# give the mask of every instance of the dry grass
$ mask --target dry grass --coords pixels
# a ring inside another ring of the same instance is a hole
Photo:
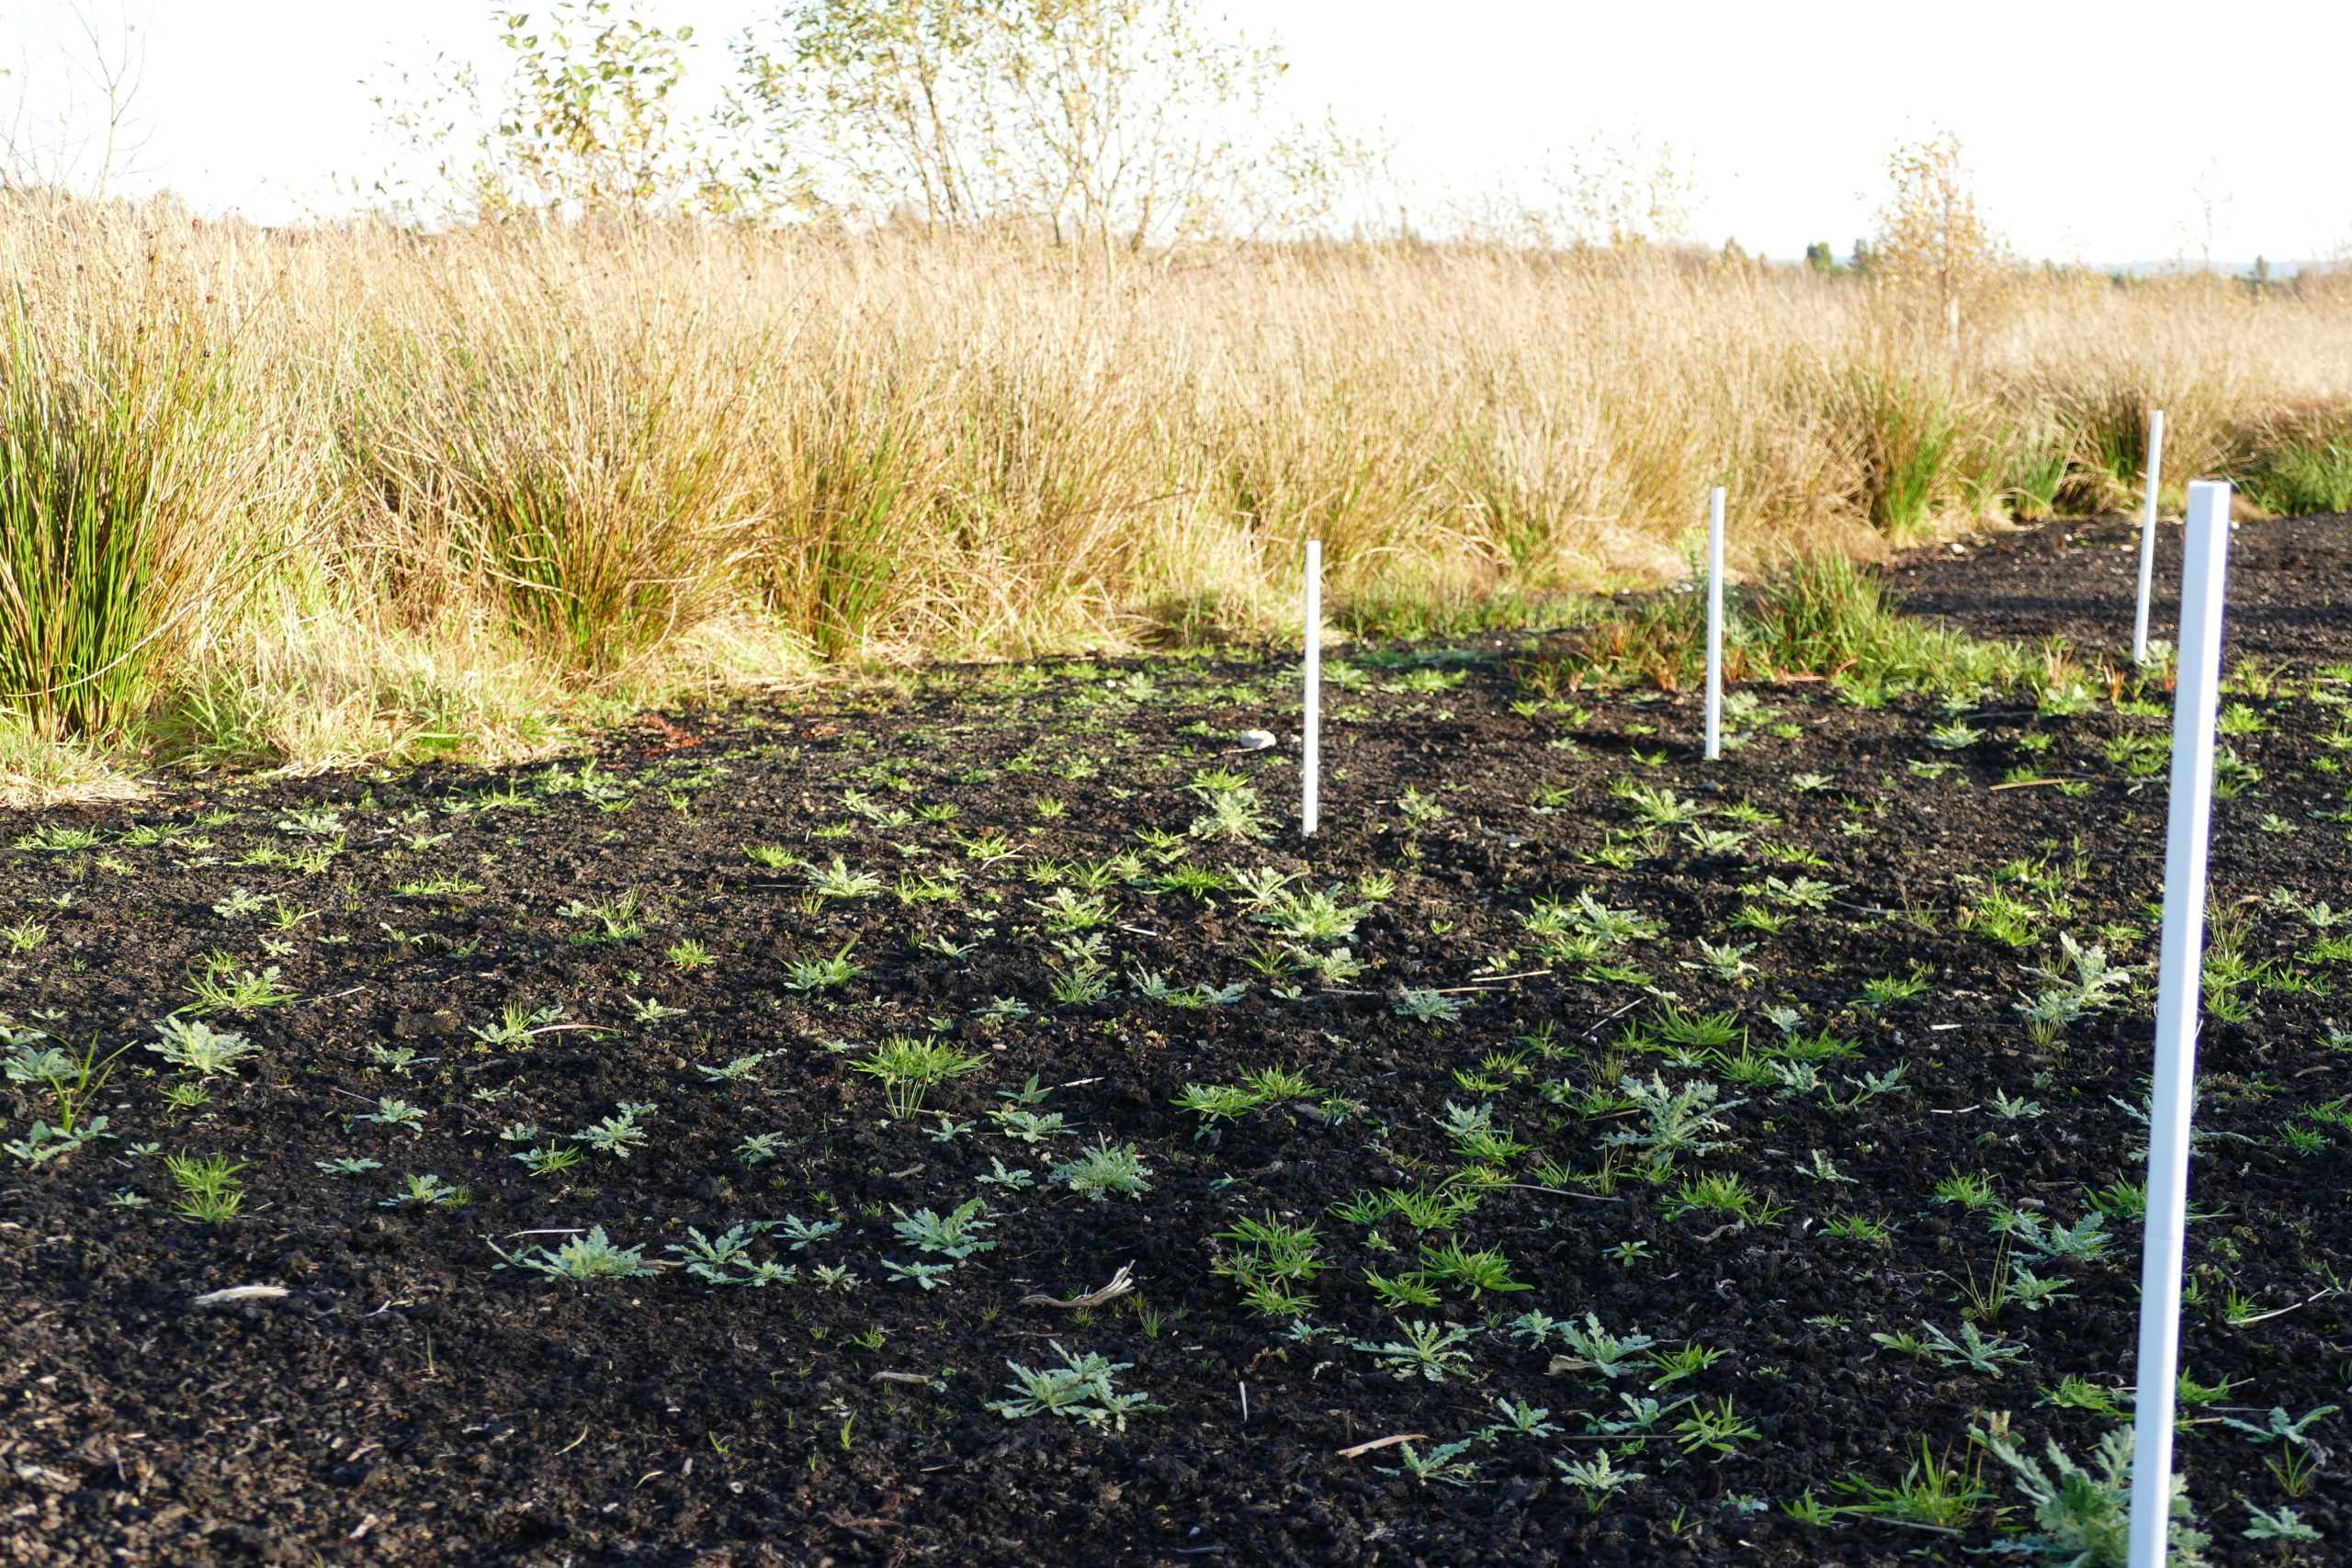
[[[802,237],[690,227],[473,230],[428,237],[371,228],[277,233],[193,222],[176,210],[25,203],[0,214],[0,246],[33,334],[62,355],[162,321],[208,365],[205,476],[174,527],[202,529],[205,547],[155,566],[183,579],[204,561],[200,615],[149,681],[145,732],[168,756],[307,766],[404,752],[502,755],[548,744],[568,702],[740,682],[804,680],[827,662],[1024,654],[1277,631],[1292,615],[1300,541],[1324,538],[1342,624],[1409,632],[1510,617],[1543,596],[1670,577],[1710,483],[1732,487],[1737,558],[1750,566],[1796,550],[1882,554],[1891,540],[2049,509],[2119,505],[2134,491],[2143,411],[2167,410],[2167,489],[2217,469],[2292,475],[2352,456],[2352,302],[2320,286],[2254,295],[2223,280],[2019,279],[1953,333],[1917,333],[1864,282],[1674,254],[1393,247],[1186,252],[1120,265],[1005,244]],[[2274,505],[2313,488],[2274,478]]]

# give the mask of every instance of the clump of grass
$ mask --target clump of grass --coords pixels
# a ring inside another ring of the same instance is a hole
[[[578,299],[469,292],[447,296],[404,331],[364,336],[345,396],[344,451],[364,525],[397,561],[397,587],[442,610],[492,605],[520,641],[579,676],[603,678],[659,649],[729,605],[752,515],[741,501],[752,481],[741,400],[719,392],[749,368],[726,363],[731,346],[711,337],[684,341],[582,308]]]
[[[1871,687],[1906,686],[1940,690],[2025,682],[2038,672],[2041,664],[2021,645],[1977,639],[1899,615],[1897,598],[1883,578],[1843,556],[1815,555],[1789,558],[1758,583],[1735,588],[1727,596],[1726,670],[1732,680],[1804,674],[1838,675]],[[1669,592],[1647,596],[1567,635],[1516,667],[1522,687],[1549,695],[1582,687],[1645,681],[1668,690],[1681,690],[1702,679],[1704,669],[1704,606],[1697,594]]]
[[[1970,419],[1952,388],[1938,379],[1864,362],[1851,368],[1826,399],[1825,414],[1848,443],[1862,510],[1872,525],[1894,539],[1906,539],[1923,531],[1952,501],[1965,453]]]
[[[120,731],[153,701],[157,673],[198,630],[197,613],[234,578],[245,556],[228,513],[231,487],[250,477],[253,462],[243,434],[234,430],[221,379],[182,307],[171,300],[144,300],[155,318],[137,333],[69,317],[60,325],[35,321],[19,294],[0,321],[0,702],[46,737],[106,737]]]
[[[1277,630],[1295,601],[1295,538],[1325,540],[1333,623],[1415,636],[1559,622],[1575,590],[1658,580],[1708,484],[1730,484],[1750,567],[1790,547],[1875,553],[1891,535],[2136,486],[2144,409],[2165,406],[2173,473],[2231,471],[2273,508],[2325,503],[2335,491],[2346,299],[2321,288],[2245,292],[2222,278],[2013,277],[2004,299],[2015,327],[1928,365],[1889,348],[1879,295],[1846,280],[1740,265],[1694,271],[1670,251],[1527,252],[1501,241],[1414,252],[1333,243],[1314,255],[1188,242],[1186,266],[1129,268],[1120,317],[1105,328],[1091,273],[1012,232],[931,242],[892,225],[859,237],[699,223],[450,224],[428,244],[363,223],[261,232],[88,203],[65,225],[31,201],[0,213],[23,337],[0,428],[96,459],[71,471],[189,480],[112,491],[160,552],[108,558],[182,563],[232,587],[242,562],[261,562],[267,599],[211,595],[195,647],[167,631],[119,666],[55,640],[74,626],[136,641],[172,621],[158,575],[144,619],[23,612],[17,652],[126,682],[107,715],[40,715],[36,726],[128,730],[161,686],[154,739],[194,765],[531,751],[557,738],[548,715],[730,673],[770,679],[871,654],[1009,657],[1150,638],[1241,640]],[[1676,615],[1581,613],[1577,637],[1657,637],[1600,662],[1690,683],[1696,596],[1679,595]],[[9,464],[18,519],[65,463]],[[117,602],[93,572],[66,596],[85,609]],[[143,281],[202,277],[220,303]],[[288,519],[334,517],[330,537],[296,537]],[[51,690],[12,672],[0,690]]]
[[[2352,512],[2352,416],[2343,410],[2323,406],[2291,411],[2263,421],[2242,434],[2244,455],[2233,466],[2233,476],[2249,500],[2266,511],[2282,513],[2336,513]]]

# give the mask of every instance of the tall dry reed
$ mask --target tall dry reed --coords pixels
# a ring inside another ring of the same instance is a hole
[[[6,362],[11,411],[148,384],[195,389],[184,412],[104,426],[119,495],[158,495],[141,614],[110,637],[173,620],[109,707],[197,758],[320,762],[405,749],[492,752],[538,741],[549,712],[585,694],[621,698],[687,681],[799,679],[825,661],[1011,655],[1272,631],[1291,617],[1302,540],[1324,539],[1342,624],[1408,631],[1509,618],[1540,596],[1671,576],[1710,484],[1729,485],[1740,561],[1826,550],[1864,557],[1945,527],[2126,503],[2136,491],[2144,411],[2167,410],[2166,492],[2194,475],[2232,471],[2278,509],[2352,500],[2352,301],[2323,281],[2256,293],[2224,279],[2018,278],[1957,329],[1922,335],[1867,281],[1683,254],[1384,246],[1188,250],[1118,262],[1006,243],[803,235],[695,226],[496,227],[426,236],[367,226],[272,232],[198,222],[171,207],[97,207],[23,199],[0,214],[0,243],[27,348]],[[90,652],[11,651],[14,690],[87,673]],[[12,499],[12,549],[77,526]],[[43,725],[87,732],[97,717],[17,702]],[[56,486],[12,456],[11,497]]]

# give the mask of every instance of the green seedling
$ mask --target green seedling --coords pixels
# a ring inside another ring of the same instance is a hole
[[[622,1103],[617,1112],[569,1135],[573,1142],[586,1145],[598,1152],[615,1158],[625,1159],[650,1140],[641,1120],[655,1108],[650,1103]]]
[[[1399,1338],[1376,1344],[1369,1341],[1350,1341],[1350,1348],[1372,1355],[1392,1377],[1404,1382],[1417,1377],[1442,1383],[1451,1378],[1469,1378],[1476,1371],[1468,1353],[1460,1348],[1470,1338],[1467,1328],[1419,1320],[1398,1320]]]
[[[1477,1464],[1461,1458],[1478,1439],[1475,1437],[1442,1445],[1423,1455],[1410,1440],[1397,1446],[1398,1466],[1374,1466],[1381,1473],[1411,1476],[1417,1483],[1425,1484],[1432,1480],[1457,1486],[1468,1485],[1477,1478]]]
[[[1623,1147],[1639,1151],[1641,1161],[1655,1168],[1663,1168],[1681,1155],[1702,1156],[1731,1146],[1726,1140],[1710,1135],[1729,1131],[1723,1114],[1747,1102],[1740,1100],[1719,1103],[1720,1087],[1700,1078],[1670,1090],[1655,1072],[1646,1082],[1628,1075],[1620,1081],[1621,1089],[1644,1119],[1641,1127],[1616,1130],[1600,1140],[1604,1148]]]
[[[521,1002],[510,1002],[503,1009],[500,1021],[494,1024],[470,1028],[469,1032],[486,1044],[506,1046],[526,1045],[537,1034],[548,1032],[560,1025],[565,1014],[561,1008],[550,1007],[535,1010]]]
[[[1977,1432],[1973,1437],[2014,1472],[2017,1485],[2030,1504],[2041,1533],[2016,1540],[2018,1548],[2052,1562],[2082,1563],[2085,1568],[2109,1568],[2126,1562],[2133,1430],[2127,1427],[2106,1433],[2093,1450],[2094,1469],[2076,1464],[2052,1438],[2047,1445],[2048,1467],[2024,1454],[2008,1439],[2005,1429]],[[2184,1476],[2173,1476],[2170,1517],[2167,1523],[2169,1561],[2186,1564],[2199,1562],[2208,1537],[2194,1529]]]
[[[994,1250],[998,1243],[981,1238],[978,1233],[993,1227],[994,1222],[985,1217],[989,1212],[984,1199],[973,1198],[944,1216],[926,1207],[910,1216],[894,1204],[892,1212],[899,1215],[892,1229],[900,1239],[921,1250],[951,1258],[959,1261],[982,1251]]]
[[[1053,1168],[1049,1179],[1069,1188],[1074,1194],[1101,1202],[1114,1195],[1133,1200],[1149,1190],[1151,1170],[1143,1165],[1135,1144],[1110,1145],[1105,1141],[1081,1153],[1078,1158]]]
[[[1116,1374],[1132,1370],[1132,1364],[1113,1362],[1092,1352],[1076,1356],[1057,1340],[1049,1342],[1063,1364],[1036,1371],[1008,1359],[1014,1398],[989,1401],[985,1406],[1010,1420],[1045,1414],[1078,1421],[1092,1428],[1125,1431],[1128,1415],[1151,1408],[1141,1393],[1120,1393],[1115,1386]]]
[[[469,1205],[472,1201],[470,1190],[465,1187],[448,1184],[431,1172],[404,1177],[402,1190],[392,1198],[379,1201],[381,1207],[401,1207],[412,1205],[425,1208],[455,1209]]]
[[[518,1268],[532,1270],[552,1281],[580,1285],[658,1274],[662,1266],[645,1259],[642,1247],[625,1247],[612,1242],[602,1225],[592,1227],[584,1236],[575,1236],[553,1249],[541,1246],[510,1254],[493,1242],[487,1244],[503,1260],[493,1268]]]
[[[1648,1478],[1644,1472],[1617,1468],[1608,1450],[1603,1448],[1588,1460],[1574,1460],[1566,1456],[1554,1456],[1552,1462],[1563,1481],[1577,1491],[1588,1512],[1597,1512],[1601,1505],[1630,1486]]]
[[[1457,1021],[1467,1005],[1462,998],[1446,995],[1435,989],[1402,988],[1391,1008],[1396,1014],[1419,1021],[1443,1024]]]
[[[1638,1334],[1618,1337],[1605,1332],[1596,1315],[1588,1313],[1582,1328],[1570,1322],[1547,1324],[1574,1354],[1560,1360],[1567,1370],[1594,1371],[1608,1379],[1636,1375],[1640,1368],[1639,1359],[1657,1343],[1651,1337]],[[1537,1322],[1533,1314],[1521,1317],[1512,1332],[1533,1331],[1544,1325]]]

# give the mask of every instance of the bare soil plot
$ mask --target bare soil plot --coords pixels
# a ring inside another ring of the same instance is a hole
[[[1644,693],[1532,702],[1503,639],[1364,655],[1339,666],[1321,839],[1295,840],[1295,753],[1228,753],[1231,735],[1295,707],[1293,666],[1239,658],[950,672],[854,701],[676,714],[560,766],[170,786],[149,804],[9,818],[0,1010],[12,1029],[0,1173],[0,1562],[1085,1563],[1950,1562],[2030,1521],[2007,1472],[1966,1442],[1992,1424],[2083,1456],[2115,1422],[2134,1346],[2135,1218],[2168,710],[2126,691],[1852,705],[1819,682],[1753,690],[1723,764],[1701,765],[1692,699]],[[2266,1442],[2233,1427],[2341,1401],[2352,1320],[2352,1022],[2346,799],[2352,728],[2340,522],[2244,529],[2238,647],[2295,666],[2236,682],[2214,863],[2223,952],[2206,1034],[2184,1467],[2220,1562],[2277,1562],[2245,1507],[2293,1506],[2334,1544],[2352,1530],[2331,1461],[2344,1416]],[[2111,552],[2026,544],[1917,568],[1922,606],[2004,635],[2118,636]],[[1942,1516],[1917,1483],[1923,1445],[1987,1495]],[[88,1046],[113,1076],[76,1092]]]

